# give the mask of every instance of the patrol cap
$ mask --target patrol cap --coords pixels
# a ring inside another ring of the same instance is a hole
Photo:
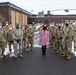
[[[15,24],[19,26],[19,23],[17,23]]]

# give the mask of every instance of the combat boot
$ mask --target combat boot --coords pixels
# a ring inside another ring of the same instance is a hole
[[[5,56],[3,49],[2,51],[2,56],[5,57],[6,55]]]
[[[29,51],[26,47],[26,51],[28,52]]]
[[[17,55],[15,55],[14,58],[17,59]]]
[[[56,51],[56,48],[53,48],[54,51]]]
[[[23,58],[23,55],[21,54],[18,56],[21,58]]]
[[[65,51],[62,52],[62,57],[66,57],[67,56],[67,52]]]
[[[67,60],[70,60],[71,58],[71,52],[68,52],[67,56]]]
[[[60,50],[57,50],[56,53],[59,54],[60,52]]]
[[[30,51],[33,51],[33,48],[31,48]]]
[[[50,49],[51,48],[54,46],[50,45]]]
[[[66,56],[64,50],[62,53],[62,57],[65,57]]]

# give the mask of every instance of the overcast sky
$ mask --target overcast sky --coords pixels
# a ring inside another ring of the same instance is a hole
[[[31,12],[32,13],[36,14],[41,11],[44,11],[45,15],[47,12],[47,10],[50,10],[52,14],[76,14],[76,10],[71,10],[68,12],[63,11],[65,10],[59,10],[57,9],[76,9],[76,0],[0,0],[0,2],[7,2],[8,1],[26,10]],[[54,11],[52,10],[56,10],[58,11]]]

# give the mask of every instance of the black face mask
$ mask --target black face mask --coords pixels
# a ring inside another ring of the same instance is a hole
[[[44,27],[42,28],[45,30],[48,28]]]
[[[59,29],[62,27],[58,26]]]
[[[19,26],[17,24],[16,28],[19,29]]]
[[[68,26],[68,24],[66,22],[66,26]]]

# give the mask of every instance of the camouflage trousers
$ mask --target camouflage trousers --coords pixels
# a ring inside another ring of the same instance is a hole
[[[57,51],[60,51],[60,48],[63,52],[63,44],[62,39],[56,39],[56,47]]]
[[[25,46],[27,50],[29,47],[29,39],[28,38],[24,38],[24,48]]]
[[[29,44],[31,45],[30,48],[33,49],[34,38],[32,37],[33,38],[29,38]]]
[[[3,52],[5,49],[5,44],[6,46],[5,42],[1,41],[0,42],[0,46]]]
[[[50,41],[50,47],[53,47],[53,39],[50,37],[49,43]]]
[[[74,44],[74,49],[76,52],[76,34],[73,38]]]
[[[65,39],[64,42],[64,51],[67,52],[71,52],[72,48],[72,38],[67,38],[69,39]]]
[[[56,42],[54,37],[50,37],[50,41],[48,42],[50,42],[50,46],[54,48],[55,50],[55,42]]]
[[[74,41],[74,51],[76,51],[76,41]]]
[[[14,50],[15,55],[17,55],[19,51],[20,54],[22,54],[22,49],[23,51],[22,44],[22,40],[19,42],[18,43],[15,39],[14,42],[14,48],[15,52]],[[17,51],[18,51],[18,52],[17,53]]]

